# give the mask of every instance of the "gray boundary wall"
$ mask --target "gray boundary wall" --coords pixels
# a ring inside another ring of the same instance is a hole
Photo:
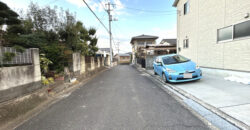
[[[32,62],[34,64],[30,65],[17,66],[9,67],[1,67],[0,70],[0,102],[1,102],[20,96],[33,91],[41,87],[41,75],[40,66],[39,53],[39,49],[35,48],[31,48]]]
[[[72,62],[73,72],[75,76],[90,72],[91,71],[93,71],[104,66],[104,57],[97,57],[83,56],[79,53],[78,54],[77,52],[72,54],[73,56],[72,55],[73,60]]]
[[[145,63],[146,64],[145,67],[147,69],[153,69],[153,63],[155,59],[157,56],[146,56]]]

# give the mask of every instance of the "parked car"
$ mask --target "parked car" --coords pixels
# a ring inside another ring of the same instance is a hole
[[[166,82],[184,82],[189,81],[198,80],[202,78],[202,72],[198,65],[194,62],[187,58],[183,56],[175,54],[172,54],[168,55],[157,56],[153,64],[154,72],[156,75],[160,75],[163,81]]]

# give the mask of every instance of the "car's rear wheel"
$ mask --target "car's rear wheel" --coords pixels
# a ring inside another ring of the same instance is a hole
[[[165,84],[167,81],[167,77],[166,79],[165,73],[162,73],[162,79]]]

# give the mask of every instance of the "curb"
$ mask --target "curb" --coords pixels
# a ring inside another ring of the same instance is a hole
[[[166,85],[178,93],[187,98],[191,99],[199,104],[205,108],[209,110],[220,117],[227,121],[233,125],[241,129],[245,130],[249,130],[250,128],[249,126],[242,122],[230,116],[224,112],[218,109],[211,105],[206,103],[192,95],[193,94],[188,93],[185,91],[181,89],[177,88],[172,85],[168,83],[165,83],[165,85]],[[141,68],[136,65],[134,65],[137,69],[141,69],[144,72],[148,74],[155,79],[161,82],[163,82],[157,78],[155,78],[155,76],[148,72],[143,68]],[[177,94],[176,96],[178,96]]]

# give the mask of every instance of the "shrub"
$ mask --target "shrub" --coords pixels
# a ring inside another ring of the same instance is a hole
[[[14,58],[16,54],[11,52],[5,52],[4,54],[3,61],[7,62],[12,60],[12,58]]]
[[[54,78],[53,77],[49,77],[48,79],[49,83],[50,84],[54,83]]]
[[[50,80],[46,79],[46,77],[42,76],[42,84],[45,85],[49,85],[49,81]]]

